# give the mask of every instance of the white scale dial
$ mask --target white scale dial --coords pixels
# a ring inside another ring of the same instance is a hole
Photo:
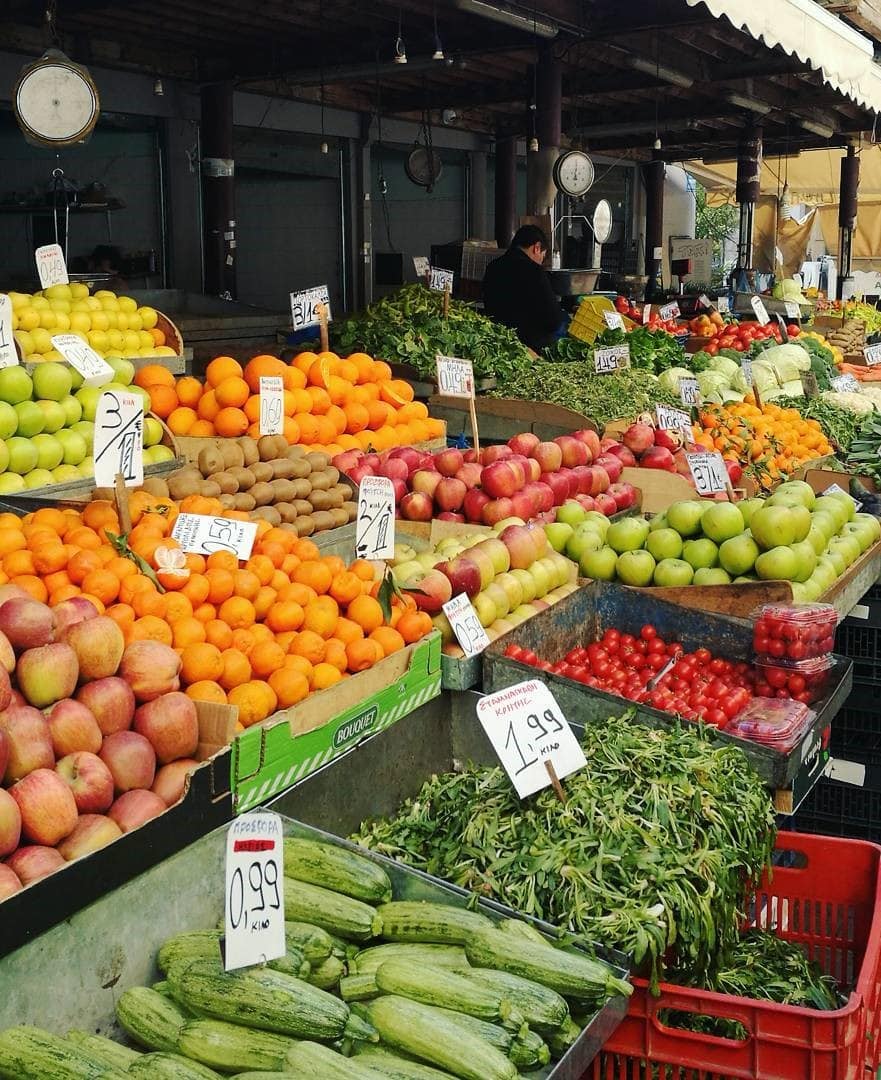
[[[43,59],[25,70],[20,78],[15,91],[15,107],[18,118],[27,135],[37,141],[53,145],[67,145],[79,141],[89,134],[97,121],[100,106],[97,92],[87,73],[64,57],[53,57]]]

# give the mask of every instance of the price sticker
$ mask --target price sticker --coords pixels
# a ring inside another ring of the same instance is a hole
[[[693,442],[693,435],[691,419],[686,412],[658,404],[655,407],[656,420],[658,428],[662,430],[680,430],[689,442]]]
[[[328,285],[322,285],[305,290],[290,293],[290,302],[292,317],[292,327],[295,332],[320,324],[319,310],[320,306],[324,305],[328,322],[332,321]]]
[[[225,876],[224,962],[226,971],[255,965],[282,957],[286,952],[283,885],[283,835],[281,818],[275,813],[259,812],[242,816],[232,822],[227,833]]]
[[[630,364],[630,354],[629,345],[623,344],[594,350],[595,374],[608,374],[620,369],[629,368]]]
[[[854,504],[857,511],[861,509],[863,503],[857,500],[836,483],[834,483],[822,492],[823,495],[844,494],[848,496]]]
[[[753,296],[750,302],[757,319],[760,325],[766,325],[770,320],[767,310],[763,302],[759,296]]]
[[[800,319],[800,308],[798,303],[793,301],[784,301],[784,308],[786,316],[792,319]]]
[[[642,324],[647,325],[651,318],[651,304],[644,304],[642,312]]]
[[[863,350],[864,359],[867,366],[875,366],[881,363],[881,344],[866,345]]]
[[[69,333],[52,336],[51,340],[53,348],[62,355],[83,378],[85,385],[99,387],[114,379],[113,369],[89,346],[78,335]]]
[[[470,361],[452,357],[436,355],[438,389],[440,394],[445,396],[470,399],[474,396],[474,386],[473,367]]]
[[[819,387],[816,375],[812,372],[801,372],[800,377],[805,397],[809,399],[815,398],[819,396]]]
[[[718,295],[716,302],[716,308],[721,313],[727,313],[730,309],[729,297],[726,295]]]
[[[624,329],[624,324],[621,314],[617,311],[612,311],[604,310],[602,313],[604,321],[609,329],[613,330],[620,329]]]
[[[701,400],[700,386],[695,378],[681,377],[679,381],[679,389],[680,399],[683,404],[691,407],[700,404]]]
[[[425,279],[429,276],[430,266],[429,258],[423,256],[417,256],[412,258],[417,277],[421,279]]]
[[[454,281],[454,272],[436,267],[430,267],[429,272],[429,289],[433,291],[444,292],[448,290],[452,293]]]
[[[357,557],[367,559],[388,559],[394,556],[395,530],[395,496],[392,482],[388,477],[366,476],[360,481],[358,493],[355,548]]]
[[[549,688],[537,680],[529,680],[480,698],[477,705],[477,716],[521,800],[552,783],[546,763],[550,763],[560,781],[587,764],[580,746]]]
[[[696,452],[686,454],[690,470],[695,483],[696,489],[699,495],[710,495],[727,491],[727,472],[721,455],[717,452]]]
[[[832,389],[838,392],[860,392],[860,383],[852,374],[846,374],[833,378],[831,382]]]
[[[12,328],[12,302],[8,295],[0,293],[0,368],[4,368],[19,365],[19,360]]]
[[[69,277],[63,252],[60,246],[56,243],[42,246],[36,249],[35,254],[36,267],[42,289],[61,284],[69,284]]]
[[[674,301],[661,307],[659,312],[661,320],[666,321],[672,319],[678,318],[680,314],[680,310],[678,302]]]
[[[123,475],[125,487],[138,486],[143,482],[143,445],[144,401],[140,394],[106,391],[99,396],[96,413],[93,450],[94,460],[94,481],[96,487],[113,487],[119,474]]]
[[[239,561],[245,561],[250,557],[256,537],[257,523],[215,517],[211,515],[181,513],[176,517],[171,536],[177,541],[184,552],[209,555],[217,551],[228,551],[234,554]]]
[[[280,376],[260,376],[259,381],[259,435],[279,435],[283,433],[284,413],[284,394],[283,381]]]
[[[461,647],[467,657],[472,657],[482,652],[490,643],[484,627],[481,623],[467,593],[462,593],[441,606]]]
[[[749,387],[753,384],[752,364],[751,357],[743,356],[741,360],[741,368],[744,379]]]

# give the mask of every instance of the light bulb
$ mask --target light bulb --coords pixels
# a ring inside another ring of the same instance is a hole
[[[529,141],[528,148],[529,152],[538,152],[539,148],[539,142],[537,138],[533,136]]]
[[[662,144],[660,138],[656,137],[653,144],[653,150],[659,150],[662,148]]]
[[[327,141],[322,141],[320,145],[320,151],[323,155],[327,155],[329,152],[329,147]]]

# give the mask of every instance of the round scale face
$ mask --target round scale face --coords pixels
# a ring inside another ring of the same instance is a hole
[[[579,197],[585,194],[593,184],[594,178],[594,167],[590,158],[581,151],[570,151],[558,157],[554,170],[554,180],[560,191],[571,197]]]
[[[612,209],[610,203],[606,200],[602,198],[597,204],[594,210],[592,221],[593,229],[597,243],[602,244],[606,242],[611,234],[613,221],[612,216]]]
[[[414,183],[420,186],[428,187],[434,184],[440,177],[442,170],[442,162],[439,156],[433,151],[429,152],[425,147],[420,146],[413,149],[406,160],[405,169],[408,178]]]
[[[37,65],[25,73],[17,88],[15,104],[20,121],[38,138],[52,143],[67,143],[76,141],[89,131],[97,118],[98,100],[94,88],[86,77],[75,67],[62,63],[50,62]]]

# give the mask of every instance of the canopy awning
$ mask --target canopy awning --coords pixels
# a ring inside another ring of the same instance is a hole
[[[881,113],[881,67],[874,62],[874,45],[872,41],[812,0],[716,0],[685,0],[691,8],[703,3],[716,18],[725,18],[735,27],[771,48],[778,46],[790,55],[794,55],[820,73],[830,85],[865,108]]]

